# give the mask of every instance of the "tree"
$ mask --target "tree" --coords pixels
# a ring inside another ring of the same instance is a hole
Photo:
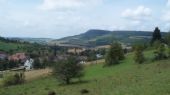
[[[123,60],[124,58],[124,54],[121,44],[120,44],[116,42],[114,43],[112,43],[110,48],[106,55],[105,62],[106,62],[105,66],[110,66],[111,65],[118,64],[120,60]]]
[[[137,46],[136,45],[135,50],[134,54],[135,52],[134,56],[135,54],[134,58],[135,62],[140,64],[144,62],[145,58],[144,59],[143,48],[142,46]]]
[[[168,56],[170,59],[170,47],[168,47]]]
[[[165,37],[165,41],[168,46],[170,47],[170,31]]]
[[[162,41],[156,40],[153,44],[152,46],[156,49],[158,49],[162,43],[160,42]]]
[[[57,79],[63,83],[68,84],[70,84],[71,79],[74,78],[78,78],[80,79],[83,75],[83,67],[80,63],[79,65],[78,59],[77,61],[76,58],[71,57],[66,60],[61,61],[56,64],[53,69],[53,72]]]
[[[165,45],[164,44],[160,44],[160,46],[156,49],[155,54],[155,60],[159,60],[166,59],[167,58]]]
[[[161,37],[160,29],[157,27],[156,27],[153,33],[151,43],[152,44],[156,41],[158,41],[156,40],[162,41],[162,35]]]

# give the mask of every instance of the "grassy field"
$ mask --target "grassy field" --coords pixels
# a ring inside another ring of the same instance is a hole
[[[0,46],[1,44],[0,49],[1,50],[7,51],[12,50],[16,50],[20,45],[19,44],[9,43],[4,42],[0,41]]]
[[[70,85],[59,85],[58,81],[52,76],[48,76],[33,80],[22,85],[13,86],[4,88],[0,88],[0,95],[46,95],[50,91],[54,91],[59,95],[83,95],[79,92],[83,89],[85,89],[89,90],[89,93],[85,95],[170,95],[170,60],[164,60],[156,62],[153,62],[149,60],[144,64],[137,64],[132,61],[133,55],[129,54],[124,61],[121,62],[121,64],[106,68],[103,68],[103,65],[101,64],[90,65],[86,66],[85,71],[85,75],[83,78],[84,83],[74,83]],[[150,50],[150,52],[146,52],[147,58],[147,59],[151,59],[153,57]]]

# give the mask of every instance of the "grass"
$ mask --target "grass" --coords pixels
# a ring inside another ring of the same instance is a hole
[[[170,64],[170,60],[165,60],[154,62],[149,61],[151,60],[147,60],[145,64],[138,64],[134,63],[133,58],[133,54],[128,54],[126,59],[125,60],[121,62],[121,64],[106,68],[103,68],[103,65],[101,64],[92,65],[86,66],[85,71],[85,77],[83,78],[84,82],[82,83],[76,83],[69,85],[59,85],[58,81],[52,76],[49,76],[34,80],[26,83],[22,85],[13,86],[4,88],[0,88],[0,95],[46,95],[50,91],[54,91],[59,95],[81,95],[80,90],[84,89],[88,89],[90,91],[88,95],[170,95]],[[149,51],[145,53],[146,57],[150,59],[151,58],[153,57],[152,54],[153,51]]]
[[[17,49],[17,45],[15,44],[9,43],[5,43],[0,41],[0,46],[1,44],[0,49],[1,50],[3,50],[8,51],[12,49]]]
[[[32,51],[37,51],[43,49],[43,51],[45,47],[39,46],[36,44],[23,43],[19,43],[18,41],[18,43],[14,42],[8,42],[0,41],[0,51],[3,51],[9,53],[25,52]]]

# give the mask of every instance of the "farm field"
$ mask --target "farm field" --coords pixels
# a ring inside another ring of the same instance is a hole
[[[40,77],[39,79],[34,79],[36,80],[29,81],[22,85],[12,86],[4,88],[2,86],[0,89],[0,95],[46,95],[50,91],[54,91],[59,95],[83,95],[79,92],[83,89],[88,89],[89,93],[85,95],[170,95],[170,64],[170,60],[165,60],[154,62],[147,60],[145,64],[138,64],[134,63],[133,58],[133,54],[128,54],[125,60],[121,62],[121,64],[106,68],[105,67],[104,69],[102,64],[89,65],[85,67],[85,75],[82,80],[84,81],[81,83],[75,83],[68,85],[59,85],[59,83],[56,79],[55,77],[51,76]],[[149,51],[145,53],[145,54],[148,59],[150,59],[153,57],[151,51]],[[33,73],[37,73],[36,71]]]

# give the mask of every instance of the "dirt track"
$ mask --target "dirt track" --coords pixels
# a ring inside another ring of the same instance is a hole
[[[25,72],[25,78],[26,80],[30,80],[35,79],[40,77],[44,77],[50,74],[51,74],[52,70],[48,68],[46,69],[34,70]]]

